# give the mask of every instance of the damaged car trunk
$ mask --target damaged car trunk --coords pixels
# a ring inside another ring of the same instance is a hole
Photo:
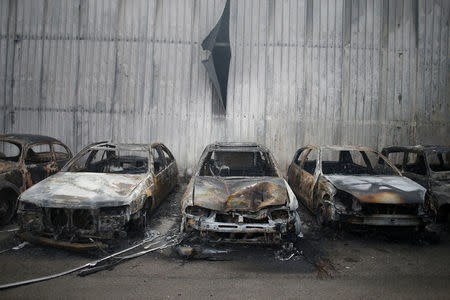
[[[212,144],[205,149],[195,174],[191,180],[182,201],[182,230],[199,232],[201,236],[215,242],[273,243],[278,243],[285,237],[289,235],[294,237],[301,235],[300,224],[300,219],[296,209],[298,205],[296,198],[284,179],[281,177],[270,152],[266,149],[256,144]]]
[[[176,185],[178,172],[174,157],[164,145],[156,143],[152,145],[99,143],[87,147],[74,157],[61,171],[31,188],[20,196],[18,214],[23,238],[30,241],[79,250],[101,247],[106,247],[113,239],[126,236],[130,230],[143,229],[146,223],[147,213],[151,213]]]

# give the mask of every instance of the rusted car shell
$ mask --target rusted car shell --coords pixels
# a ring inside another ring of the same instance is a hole
[[[102,142],[90,145],[78,153],[74,160],[83,155],[92,149],[111,149],[144,151],[148,153],[148,169],[147,173],[129,174],[123,174],[92,172],[72,172],[65,167],[62,171],[42,181],[25,192],[20,196],[18,214],[23,238],[31,242],[80,251],[96,248],[103,248],[116,237],[125,235],[131,222],[145,226],[146,213],[155,209],[160,202],[173,188],[177,184],[178,170],[174,159],[165,169],[157,174],[153,174],[153,158],[150,150],[156,147],[166,147],[161,144],[144,145],[136,144],[119,144]]]
[[[17,206],[17,198],[21,193],[41,180],[55,173],[72,157],[72,153],[69,148],[60,141],[54,138],[42,135],[26,134],[2,134],[0,137],[0,142],[6,142],[14,144],[20,147],[20,151],[17,162],[4,160],[0,158],[0,197],[0,201],[5,201],[9,200],[10,212],[5,216],[0,217],[0,224],[5,224],[9,222],[15,213]],[[48,144],[51,152],[48,162],[37,164],[26,164],[25,159],[25,155],[31,146]],[[55,157],[54,145],[61,145],[67,150],[67,157],[59,160]]]
[[[450,172],[435,172],[430,168],[428,155],[432,154],[434,152],[443,153],[450,152],[450,146],[429,145],[427,146],[419,145],[414,146],[397,146],[385,147],[382,151],[383,155],[387,156],[391,153],[414,153],[423,156],[425,171],[422,175],[412,171],[402,169],[402,172],[405,177],[409,177],[416,182],[420,184],[427,189],[428,205],[427,209],[439,219],[447,219],[450,223]]]
[[[199,176],[199,168],[207,153],[214,147],[221,147],[222,144],[213,144],[206,147],[195,172],[189,183],[181,202],[182,210],[182,219],[181,230],[192,229],[199,231],[202,236],[213,242],[217,234],[226,234],[218,239],[222,242],[231,243],[279,243],[284,235],[292,232],[301,237],[301,226],[300,218],[297,212],[298,204],[296,197],[287,183],[281,176],[276,167],[277,176],[271,177],[229,177]],[[188,207],[196,207],[209,210],[209,215],[200,216],[189,213]],[[237,145],[236,153],[241,145]],[[250,151],[247,147],[242,151]],[[232,147],[233,145],[224,144],[228,147]],[[263,151],[269,151],[262,147]]]
[[[339,175],[324,175],[325,178],[338,189],[346,192],[357,198],[360,202],[365,203],[394,204],[416,203],[419,204],[423,203],[426,190],[409,179],[405,177],[397,176],[361,176]]]
[[[398,169],[383,156],[371,148],[355,146],[307,146],[303,149],[314,149],[321,153],[322,149],[341,151],[342,150],[371,151],[376,153],[386,160],[385,162],[399,175],[357,175],[323,174],[322,169],[322,157],[320,153],[313,181],[302,180],[300,188],[310,191],[311,198],[305,198],[298,195],[312,212],[317,214],[316,208],[322,208],[321,212],[330,221],[336,221],[362,225],[381,226],[416,226],[421,225],[429,219],[421,210],[424,201],[426,190],[415,182],[401,175]],[[352,198],[357,200],[357,204],[372,208],[369,213],[362,210],[353,210]],[[292,185],[295,176],[300,176],[297,171],[291,168],[294,162],[292,162],[288,173],[289,181]]]

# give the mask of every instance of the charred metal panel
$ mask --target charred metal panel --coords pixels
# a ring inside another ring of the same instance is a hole
[[[382,156],[378,154],[375,159],[381,166],[385,164],[392,167],[395,175],[391,175],[389,170],[376,172],[377,168],[368,161],[364,162],[368,168],[352,174],[354,165],[348,163],[346,154],[350,155],[349,151],[357,150],[363,157],[367,158],[366,152],[378,153],[369,147],[347,146],[324,146],[320,147],[308,146],[306,148],[314,148],[320,150],[319,161],[314,176],[304,171],[303,158],[298,166],[297,161],[293,160],[289,168],[288,179],[293,189],[311,211],[316,214],[317,221],[324,226],[327,222],[341,221],[355,224],[370,225],[415,226],[429,221],[429,216],[424,212],[425,196],[426,189],[408,178],[401,176],[398,170]],[[324,161],[324,150],[332,150],[339,156],[337,163],[342,165],[343,169],[333,169],[334,173],[325,172],[324,164],[331,161]]]
[[[222,174],[216,175],[212,174],[206,175],[201,172],[205,165],[214,164],[215,160],[224,158],[215,154],[227,153],[228,158],[235,157],[237,161],[244,161],[240,157],[247,157],[248,151],[268,151],[263,147],[253,144],[212,144],[207,146],[200,159],[195,173],[190,182],[182,199],[182,229],[188,231],[198,231],[202,237],[213,241],[255,243],[278,243],[286,235],[301,236],[301,227],[300,218],[296,210],[298,206],[297,199],[285,180],[281,176],[270,152],[265,153],[266,163],[275,167],[271,177],[263,174],[251,176]],[[236,166],[227,166],[231,173]],[[251,159],[257,164],[259,160],[255,157]]]
[[[214,87],[223,105],[224,110],[226,110],[227,102],[227,91],[229,70],[231,58],[231,52],[229,34],[230,6],[230,0],[227,0],[224,10],[221,17],[216,25],[202,43],[202,49],[212,52],[207,60],[202,61],[206,69]]]

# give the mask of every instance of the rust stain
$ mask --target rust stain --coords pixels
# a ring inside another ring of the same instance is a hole
[[[366,203],[390,204],[401,204],[405,203],[405,200],[398,194],[390,192],[380,192],[382,193],[366,194],[368,195],[355,194],[355,197],[359,199],[361,202]]]
[[[279,200],[282,196],[278,186],[272,183],[268,182],[261,182],[252,186],[236,192],[228,197],[226,203],[226,210],[243,209],[249,209],[255,211],[264,206],[276,205],[279,204]]]
[[[29,172],[27,172],[25,176],[25,180],[24,183],[26,187],[24,188],[26,189],[32,186],[33,184],[31,177],[31,173]]]

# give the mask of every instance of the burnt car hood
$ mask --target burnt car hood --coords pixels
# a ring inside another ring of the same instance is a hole
[[[20,201],[34,204],[38,206],[45,207],[82,208],[95,208],[127,205],[130,204],[130,195],[143,179],[144,175],[115,174],[74,172],[61,172],[49,177],[32,187],[20,195]]]
[[[380,176],[358,175],[325,175],[324,177],[338,189],[346,192],[357,198],[360,202],[367,203],[394,204],[408,204],[423,203],[426,189],[408,178],[400,176]]]
[[[16,162],[14,162],[6,160],[1,160],[0,158],[0,173],[8,172],[9,171],[14,169],[18,169],[19,168],[19,164]]]
[[[242,178],[229,178],[197,177],[195,180],[193,205],[213,210],[226,212],[231,211],[246,211],[255,212],[263,208],[271,206],[278,206],[285,205],[288,200],[288,196],[284,179],[276,177]]]

